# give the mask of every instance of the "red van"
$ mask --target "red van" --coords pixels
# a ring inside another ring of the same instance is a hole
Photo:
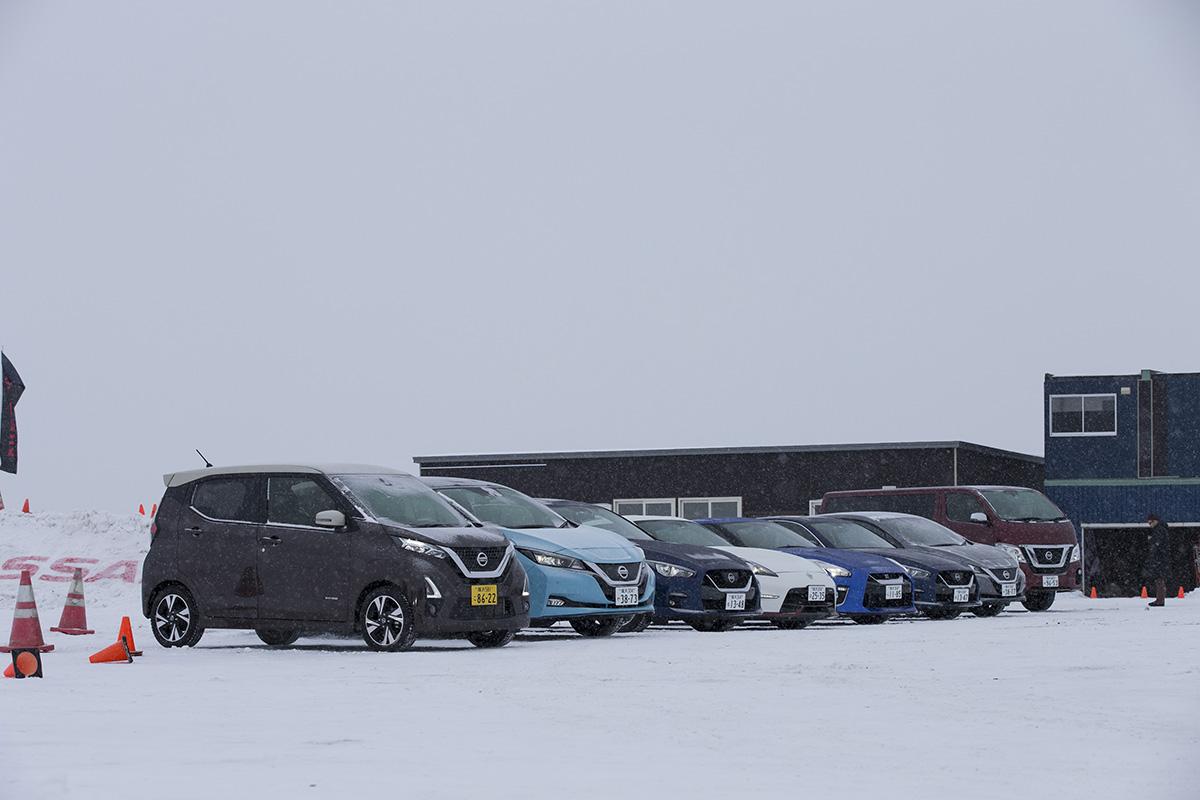
[[[891,511],[918,515],[934,520],[972,541],[1001,547],[1018,561],[1027,579],[1025,606],[1029,611],[1044,611],[1052,605],[1056,592],[1076,590],[1080,584],[1079,550],[1074,526],[1058,507],[1042,493],[1029,488],[1005,486],[946,486],[827,492],[823,497],[820,512]]]

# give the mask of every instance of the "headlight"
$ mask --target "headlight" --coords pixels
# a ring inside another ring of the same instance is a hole
[[[986,571],[978,565],[971,565],[971,569],[975,574],[980,575],[987,575]]]
[[[918,579],[927,579],[931,577],[932,573],[927,570],[911,566],[906,566],[902,565],[906,572],[911,576]]]
[[[758,563],[744,559],[745,562],[750,565],[754,575],[761,575],[771,577],[778,577],[777,573]]]
[[[851,571],[836,565],[832,564],[816,559],[809,559],[814,563],[826,571],[829,576],[833,578],[847,578],[851,576]]]
[[[566,569],[587,570],[586,566],[578,560],[573,558],[552,553],[529,549],[518,549],[518,552],[540,566],[554,567]]]
[[[669,563],[647,560],[646,563],[652,567],[660,575],[667,578],[688,578],[692,577],[697,573],[693,570]]]
[[[1017,546],[1005,543],[997,543],[996,546],[1014,558],[1018,563],[1026,563],[1026,559],[1022,550]]]
[[[420,540],[398,537],[396,538],[404,549],[423,555],[443,559],[446,557],[445,551],[435,545]]]
[[[1078,562],[1080,559],[1080,551],[1078,545],[1074,545],[1072,548],[1069,559],[1069,562]]]

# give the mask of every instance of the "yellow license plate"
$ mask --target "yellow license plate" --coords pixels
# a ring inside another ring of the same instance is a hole
[[[471,605],[476,606],[493,606],[498,604],[498,590],[497,585],[475,585],[471,587]]]

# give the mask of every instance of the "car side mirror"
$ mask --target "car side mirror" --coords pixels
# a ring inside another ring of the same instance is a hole
[[[331,528],[340,528],[346,526],[346,518],[343,512],[336,510],[327,510],[316,513],[315,520],[315,524],[320,527]]]
[[[969,518],[972,523],[985,524],[990,524],[986,513],[982,512],[972,512]]]

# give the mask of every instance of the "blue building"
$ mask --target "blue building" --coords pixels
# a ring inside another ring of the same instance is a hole
[[[1200,577],[1200,373],[1162,373],[1144,369],[1140,374],[1100,376],[1044,376],[1045,432],[1045,492],[1072,519],[1081,535],[1086,586],[1097,586],[1102,594],[1135,595],[1148,578],[1141,569],[1146,555],[1146,515],[1154,513],[1170,525],[1172,532],[1172,570],[1167,583],[1172,594],[1177,585],[1191,590]]]

